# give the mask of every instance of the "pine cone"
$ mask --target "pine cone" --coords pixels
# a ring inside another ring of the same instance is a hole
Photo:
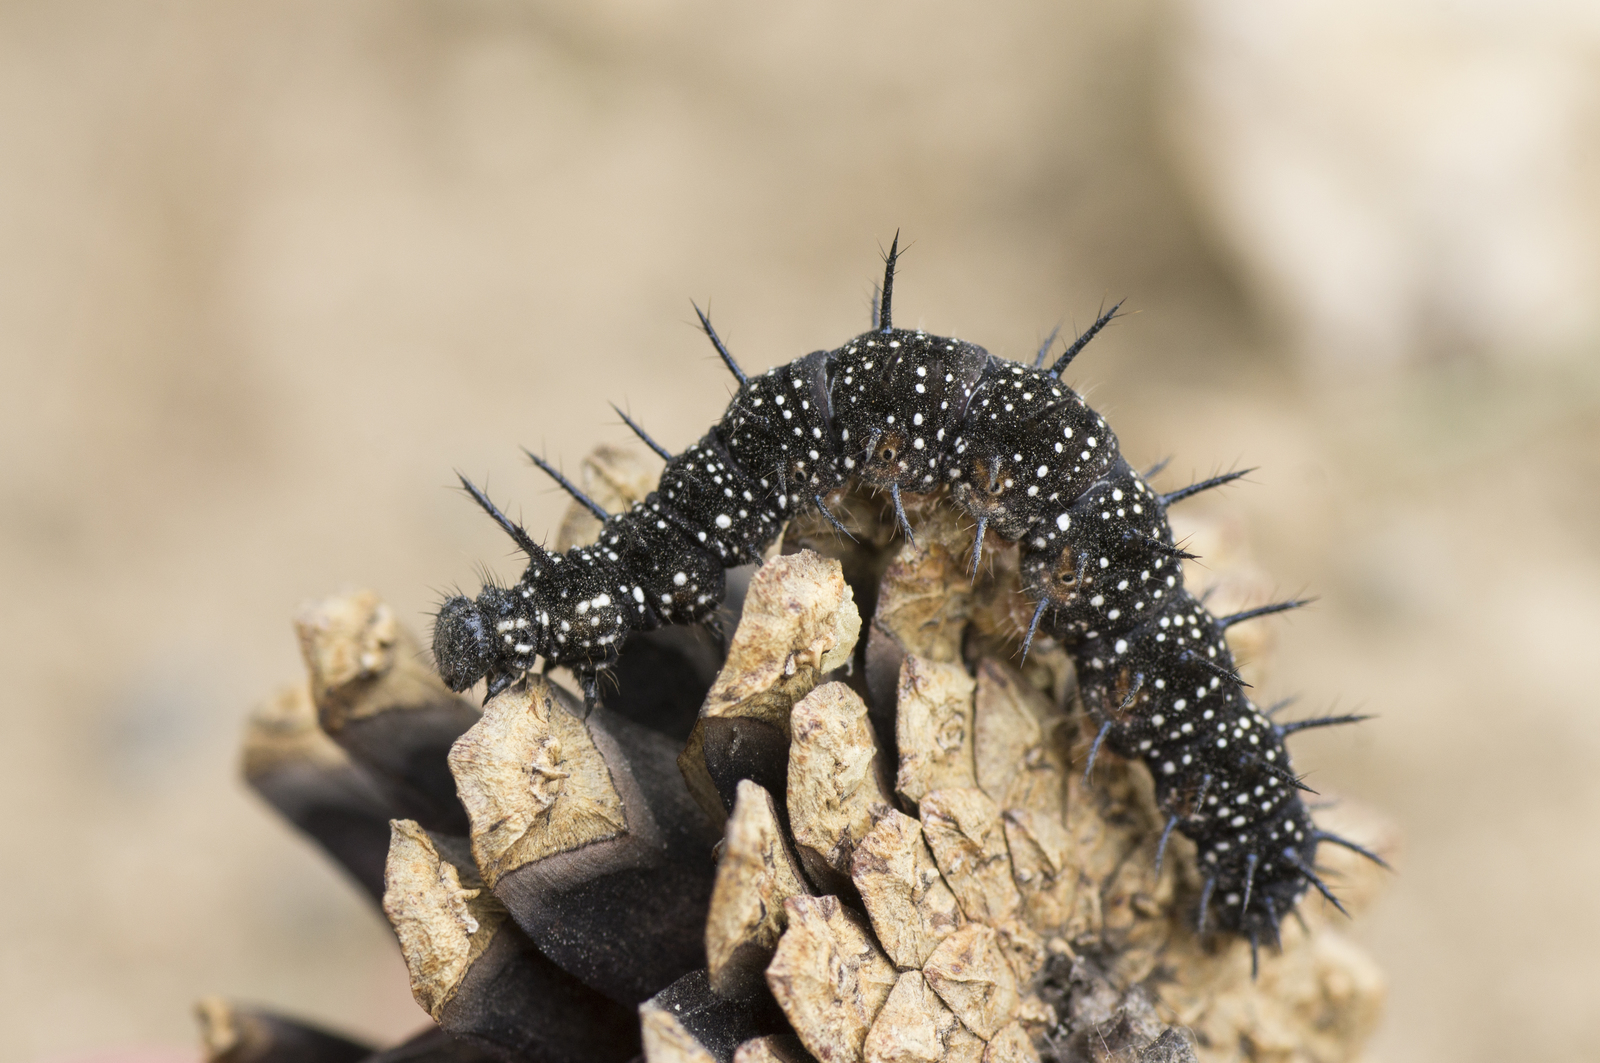
[[[1067,653],[1042,639],[1017,661],[1030,613],[1018,586],[1015,549],[990,550],[977,577],[965,570],[970,538],[956,509],[931,496],[912,515],[917,541],[903,541],[881,499],[853,493],[829,501],[853,538],[820,521],[798,520],[732,603],[738,625],[724,653],[715,636],[677,628],[632,636],[600,705],[584,719],[581,702],[557,684],[533,676],[477,708],[447,691],[377,597],[362,593],[309,606],[297,621],[311,683],[281,696],[253,720],[244,763],[248,781],[376,897],[395,928],[418,1001],[439,1027],[378,1055],[334,1037],[332,1054],[307,1055],[321,1032],[209,1001],[202,1009],[211,1060],[270,1063],[283,1059],[594,1061],[669,1063],[872,1063],[1355,1059],[1377,1020],[1385,987],[1372,961],[1342,935],[1324,901],[1308,901],[1253,977],[1249,945],[1234,937],[1196,934],[1194,848],[1179,834],[1165,840],[1145,766],[1103,751],[1083,778],[1089,740]],[[1201,524],[1185,529],[1209,562],[1190,577],[1224,606],[1259,601],[1261,585],[1230,528]],[[648,477],[630,454],[606,449],[584,463],[586,487],[615,509],[648,489]],[[1377,894],[1383,873],[1343,849],[1321,853],[1353,912]],[[1348,801],[1318,812],[1325,825],[1393,851],[1394,828]],[[1263,623],[1229,632],[1258,681],[1270,648]],[[563,525],[562,548],[594,532],[577,510]]]

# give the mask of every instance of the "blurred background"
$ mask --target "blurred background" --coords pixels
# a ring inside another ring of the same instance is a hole
[[[480,478],[536,531],[553,528],[565,503],[517,451],[525,444],[573,467],[593,444],[627,438],[606,401],[622,403],[670,447],[695,438],[723,409],[730,381],[690,322],[698,298],[749,369],[784,361],[864,330],[881,247],[903,232],[896,318],[1025,358],[1058,321],[1068,333],[1123,296],[1130,311],[1072,367],[1136,464],[1174,455],[1165,484],[1248,464],[1252,482],[1204,502],[1240,522],[1283,591],[1321,597],[1282,625],[1274,695],[1304,691],[1306,709],[1364,709],[1378,721],[1296,740],[1296,762],[1316,788],[1359,796],[1396,816],[1409,839],[1391,893],[1353,931],[1387,968],[1393,990],[1372,1060],[1599,1059],[1599,714],[1593,679],[1600,614],[1600,6],[1575,0],[1149,0],[997,3],[449,0],[165,0],[5,0],[0,12],[0,660],[8,694],[0,720],[0,1063],[132,1046],[193,1048],[192,999],[216,991],[387,1040],[423,1025],[382,917],[236,781],[236,742],[252,704],[301,672],[289,618],[303,598],[372,586],[418,629],[446,587],[477,587],[476,564],[514,575],[505,540],[451,485],[455,468]]]

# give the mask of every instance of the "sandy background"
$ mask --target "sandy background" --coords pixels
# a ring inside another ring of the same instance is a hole
[[[1175,455],[1168,484],[1241,464],[1262,466],[1251,484],[1209,501],[1241,521],[1286,594],[1310,589],[1322,602],[1283,624],[1276,690],[1381,715],[1360,728],[1295,741],[1313,786],[1362,796],[1395,814],[1410,839],[1393,891],[1355,931],[1392,975],[1392,1003],[1373,1060],[1600,1059],[1596,650],[1600,637],[1600,331],[1596,331],[1600,31],[1582,5],[1201,2],[676,4],[393,0],[344,3],[44,0],[0,4],[0,669],[8,688],[0,726],[0,1062],[50,1059],[117,1045],[191,1046],[191,1000],[218,991],[389,1040],[422,1025],[386,927],[369,905],[235,781],[235,743],[249,707],[299,668],[288,617],[304,597],[373,586],[418,626],[442,589],[513,568],[498,532],[449,487],[455,467],[482,478],[535,529],[553,528],[564,503],[518,456],[521,443],[573,464],[593,444],[625,437],[605,401],[623,403],[670,446],[692,440],[723,408],[728,380],[692,327],[688,299],[709,300],[724,337],[754,370],[863,330],[879,252],[898,226],[908,239],[895,316],[1021,358],[1058,321],[1083,326],[1104,300],[1128,296],[1130,310],[1073,368],[1137,462]]]

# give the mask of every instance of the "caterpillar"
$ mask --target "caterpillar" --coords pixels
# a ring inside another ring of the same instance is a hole
[[[1311,887],[1344,910],[1313,866],[1320,841],[1344,846],[1382,864],[1375,853],[1313,825],[1284,742],[1295,731],[1356,721],[1359,716],[1330,716],[1277,724],[1249,700],[1222,633],[1236,622],[1306,604],[1294,600],[1217,618],[1184,588],[1181,562],[1191,556],[1175,542],[1165,512],[1178,501],[1245,475],[1229,472],[1162,495],[1128,465],[1105,419],[1062,381],[1062,372],[1120,309],[1114,305],[1046,367],[1053,336],[1030,366],[997,358],[975,344],[892,325],[898,233],[889,253],[871,330],[830,351],[816,351],[754,377],[745,374],[698,306],[699,323],[739,386],[720,421],[696,443],[673,455],[623,413],[624,420],[666,462],[657,489],[624,513],[609,515],[536,455],[528,455],[604,522],[597,542],[559,554],[545,550],[464,476],[461,484],[530,559],[518,584],[447,599],[436,618],[432,649],[443,681],[459,692],[486,678],[491,697],[542,660],[577,673],[590,703],[629,631],[708,620],[722,601],[725,569],[758,560],[789,519],[812,505],[847,535],[825,500],[852,479],[889,493],[903,534],[914,539],[901,494],[942,491],[975,521],[974,569],[989,533],[1020,543],[1022,588],[1035,603],[1022,654],[1043,629],[1075,658],[1083,703],[1097,725],[1085,775],[1103,746],[1147,763],[1166,822],[1157,847],[1157,869],[1174,828],[1196,843],[1203,882],[1196,925],[1259,939],[1277,940],[1279,924]]]

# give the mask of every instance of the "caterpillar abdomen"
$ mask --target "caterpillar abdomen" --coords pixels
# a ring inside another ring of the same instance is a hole
[[[597,543],[559,555],[546,552],[469,483],[464,485],[531,558],[519,584],[445,602],[436,623],[434,649],[442,677],[456,691],[485,678],[493,695],[542,660],[571,667],[592,691],[629,631],[707,619],[723,598],[723,569],[757,560],[791,517],[813,505],[827,513],[827,495],[853,479],[889,492],[909,536],[900,494],[942,490],[975,520],[974,566],[989,532],[1020,542],[1023,589],[1036,604],[1028,639],[1047,631],[1074,655],[1085,705],[1101,727],[1095,743],[1148,763],[1170,832],[1177,828],[1197,844],[1205,882],[1198,922],[1249,936],[1276,935],[1278,923],[1311,884],[1327,892],[1311,868],[1319,839],[1349,844],[1316,831],[1299,796],[1283,740],[1290,727],[1276,726],[1247,699],[1222,633],[1235,618],[1216,619],[1183,588],[1182,558],[1165,515],[1169,503],[1234,477],[1229,475],[1162,496],[1127,464],[1105,420],[1060,380],[1061,370],[1117,309],[1105,315],[1048,369],[1007,362],[968,342],[891,327],[890,312],[895,252],[890,253],[880,324],[833,351],[819,351],[748,379],[702,316],[704,328],[741,385],[720,422],[701,440],[675,456],[644,437],[667,461],[656,491],[625,513],[607,516]]]

